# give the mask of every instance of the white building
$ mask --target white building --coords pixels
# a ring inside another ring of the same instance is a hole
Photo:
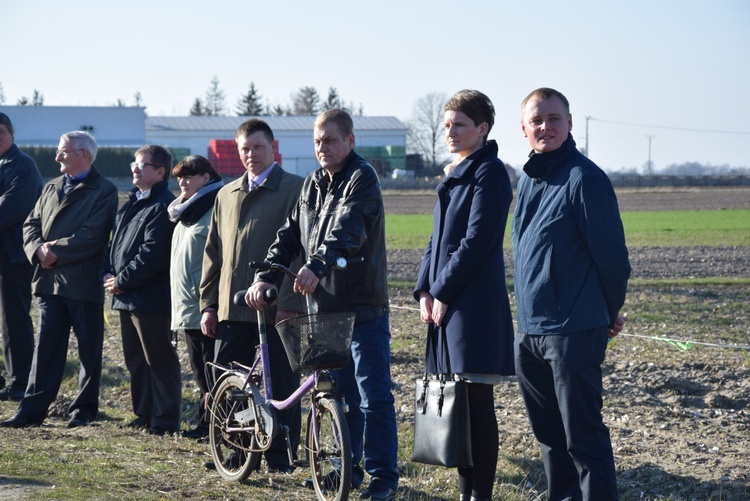
[[[46,106],[0,106],[0,110],[11,118],[15,132],[15,142],[20,146],[57,146],[61,134],[74,130],[86,130],[96,137],[99,146],[139,147],[145,144],[159,144],[177,151],[177,161],[188,154],[208,155],[210,140],[233,140],[238,126],[250,117],[228,116],[148,117],[143,107],[87,107]],[[404,168],[407,127],[395,117],[373,117],[353,116],[357,151],[368,159],[381,158],[388,161],[392,168]],[[279,142],[279,150],[285,170],[303,176],[317,168],[313,145],[313,116],[265,116],[261,118],[269,124]]]
[[[205,116],[171,117],[146,117],[146,137],[149,142],[166,146],[175,149],[189,149],[191,154],[207,155],[210,139],[233,140],[237,129],[241,123],[250,117],[236,116]],[[314,116],[264,116],[260,118],[266,121],[274,132],[274,136],[279,142],[279,150],[284,170],[304,176],[319,166],[314,156],[313,133]],[[397,163],[405,161],[407,127],[395,117],[375,117],[353,116],[354,132],[356,140],[356,150],[365,157],[383,157],[375,151],[386,151]]]

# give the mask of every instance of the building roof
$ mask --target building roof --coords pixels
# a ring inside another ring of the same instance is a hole
[[[242,122],[253,117],[243,116],[190,116],[186,117],[174,116],[147,116],[145,124],[146,131],[169,130],[182,131],[229,130],[236,130]],[[274,131],[310,131],[313,127],[316,116],[264,116],[256,117],[265,120]],[[407,127],[397,117],[387,116],[378,117],[368,116],[353,116],[355,134],[359,130],[379,130],[406,131]]]

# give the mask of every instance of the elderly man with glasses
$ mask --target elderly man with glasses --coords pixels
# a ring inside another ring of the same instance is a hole
[[[76,335],[80,361],[79,388],[77,395],[68,408],[70,416],[68,427],[86,426],[97,417],[104,325],[103,311],[104,291],[96,272],[102,260],[118,204],[117,189],[92,166],[98,149],[94,138],[86,132],[74,131],[62,135],[56,156],[62,175],[47,183],[23,226],[24,253],[34,266],[32,289],[38,301],[39,315],[39,332],[34,349],[33,361],[25,394],[15,415],[0,423],[2,427],[22,428],[42,424],[49,408],[56,398],[64,373],[71,327]]]
[[[131,376],[131,392],[133,411],[136,418],[126,426],[146,429],[149,433],[157,435],[173,434],[179,430],[180,416],[181,378],[179,361],[171,330],[170,280],[169,276],[171,239],[175,225],[169,218],[167,207],[176,198],[167,185],[172,165],[172,155],[162,146],[148,145],[136,150],[134,162],[130,164],[135,188],[127,192],[129,199],[117,213],[111,244],[100,273],[105,288],[113,294],[113,309],[119,310],[124,359]]]

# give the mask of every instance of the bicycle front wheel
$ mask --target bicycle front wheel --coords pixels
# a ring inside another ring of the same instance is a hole
[[[352,469],[352,459],[349,430],[341,408],[336,400],[327,398],[320,398],[315,402],[310,411],[307,424],[306,447],[312,473],[313,483],[317,497],[322,501],[342,501],[347,500],[351,489]]]
[[[244,380],[236,375],[231,375],[220,381],[211,396],[212,400],[209,433],[211,451],[216,469],[223,478],[230,481],[243,481],[257,468],[261,453],[257,451],[256,443],[252,430],[240,432],[227,432],[228,427],[239,427],[240,423],[237,420],[238,413],[249,409],[253,402],[252,396],[242,391]]]

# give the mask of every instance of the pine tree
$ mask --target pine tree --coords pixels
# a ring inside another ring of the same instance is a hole
[[[189,111],[190,116],[203,116],[207,114],[204,106],[200,98],[196,98],[193,105]]]
[[[261,103],[261,96],[257,90],[254,83],[251,81],[248,92],[239,99],[236,106],[236,112],[238,116],[255,116],[263,114],[263,106]]]

